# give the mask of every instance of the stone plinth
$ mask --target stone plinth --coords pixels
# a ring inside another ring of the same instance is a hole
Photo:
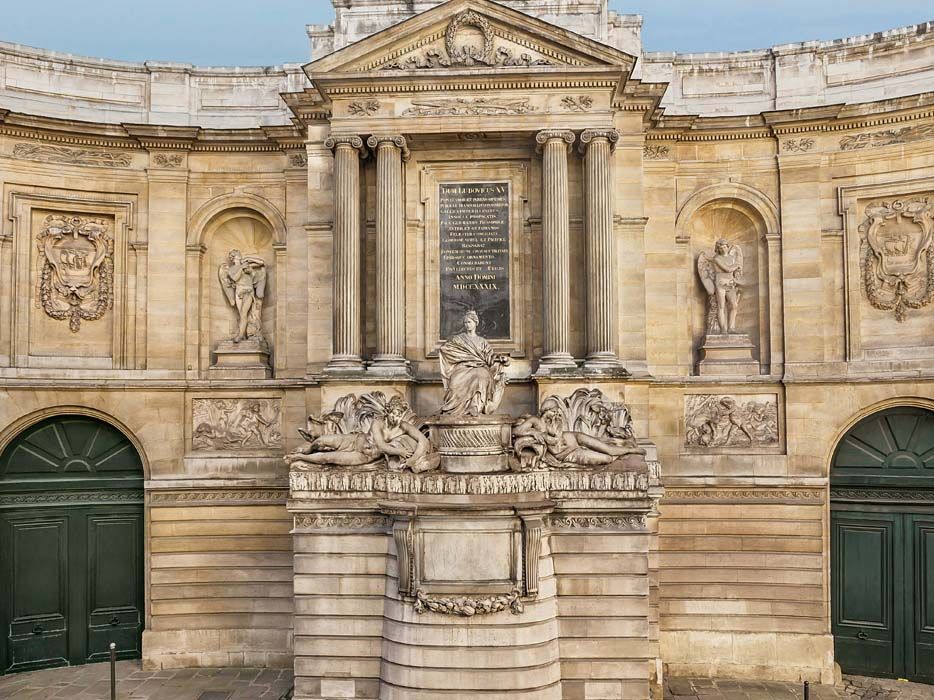
[[[635,472],[540,471],[528,473],[459,474],[354,473],[334,471],[292,473],[289,509],[293,516],[296,700],[319,700],[336,697],[411,700],[443,697],[464,700],[518,696],[546,700],[580,697],[648,698],[657,674],[656,612],[650,593],[657,575],[657,469]]]
[[[699,372],[701,376],[717,375],[758,376],[760,367],[759,363],[753,356],[754,345],[747,334],[707,334],[702,348],[702,357],[699,363]]]
[[[222,341],[215,350],[215,364],[209,368],[209,376],[213,379],[264,379],[272,377],[269,362],[270,352],[265,342],[254,340],[246,340],[238,343],[231,341]]]
[[[511,430],[514,419],[509,415],[460,416],[435,416],[427,421],[430,428],[430,439],[434,447],[441,455],[441,470],[451,473],[479,473],[504,472],[509,470],[508,456],[507,452],[512,442]]]

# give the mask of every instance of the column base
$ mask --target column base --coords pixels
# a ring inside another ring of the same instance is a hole
[[[602,376],[617,377],[629,377],[630,373],[623,365],[615,353],[609,352],[600,352],[596,353],[591,353],[586,359],[583,366],[584,372],[588,374],[597,374]]]
[[[326,366],[324,371],[328,374],[352,374],[365,372],[365,366],[361,357],[350,355],[334,355]]]
[[[410,364],[403,356],[386,354],[384,355],[376,355],[366,368],[367,373],[387,378],[413,379],[410,369]]]
[[[538,368],[533,376],[550,376],[557,375],[576,374],[580,372],[579,364],[570,353],[554,353],[544,356],[540,359]]]

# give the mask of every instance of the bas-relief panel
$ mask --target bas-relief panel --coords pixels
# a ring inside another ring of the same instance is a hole
[[[34,357],[70,356],[84,358],[85,363],[95,367],[95,361],[105,361],[109,365],[113,347],[113,318],[115,274],[114,217],[71,212],[52,211],[35,209],[32,213],[32,229],[34,233],[31,270],[34,302],[29,324],[29,354]]]
[[[934,335],[934,204],[934,183],[919,182],[910,186],[900,183],[840,189],[840,201],[845,214],[846,284],[846,306],[849,317],[847,333],[849,361],[903,363],[934,358],[934,345],[929,341]]]
[[[276,449],[282,446],[281,399],[246,398],[242,399],[193,399],[192,404],[192,448],[197,451],[215,451],[265,449]]]
[[[780,425],[778,394],[686,394],[684,398],[683,441],[683,451],[696,453],[713,452],[754,453],[774,450],[780,447]]]

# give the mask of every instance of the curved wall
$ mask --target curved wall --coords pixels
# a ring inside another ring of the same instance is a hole
[[[26,114],[104,123],[132,123],[231,129],[286,125],[292,115],[279,94],[300,91],[311,86],[299,63],[270,67],[196,67],[188,64],[159,62],[132,63],[76,56],[0,42],[0,107]],[[661,104],[668,114],[730,116],[843,103],[868,102],[926,92],[934,85],[934,21],[840,40],[789,44],[758,51],[692,54],[644,53],[634,74],[645,82],[669,83]],[[641,18],[612,15],[609,36],[624,50],[638,53]]]

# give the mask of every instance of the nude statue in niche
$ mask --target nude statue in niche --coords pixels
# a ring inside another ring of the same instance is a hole
[[[227,262],[219,267],[218,276],[228,304],[236,310],[238,317],[237,331],[232,340],[236,344],[248,339],[264,343],[262,331],[262,307],[266,289],[267,275],[265,263],[261,258],[253,256],[243,256],[239,250],[234,249],[228,253]]]
[[[743,274],[743,253],[740,247],[723,239],[716,241],[713,257],[703,252],[698,257],[697,268],[708,297],[707,334],[737,334],[736,323],[738,308],[742,296]]]
[[[307,442],[305,446],[285,457],[285,461],[297,470],[310,470],[332,467],[346,467],[367,471],[384,466],[394,471],[410,470],[419,473],[437,469],[440,464],[440,455],[433,451],[431,444],[416,424],[417,418],[400,396],[387,397],[380,391],[358,397],[351,395],[340,399],[334,410],[320,419],[309,417],[309,431],[300,431]]]
[[[502,399],[506,381],[505,368],[511,363],[508,356],[494,353],[488,341],[476,333],[480,320],[478,314],[471,310],[466,313],[463,320],[465,330],[446,341],[439,350],[444,393],[440,414],[477,416],[495,413]]]

